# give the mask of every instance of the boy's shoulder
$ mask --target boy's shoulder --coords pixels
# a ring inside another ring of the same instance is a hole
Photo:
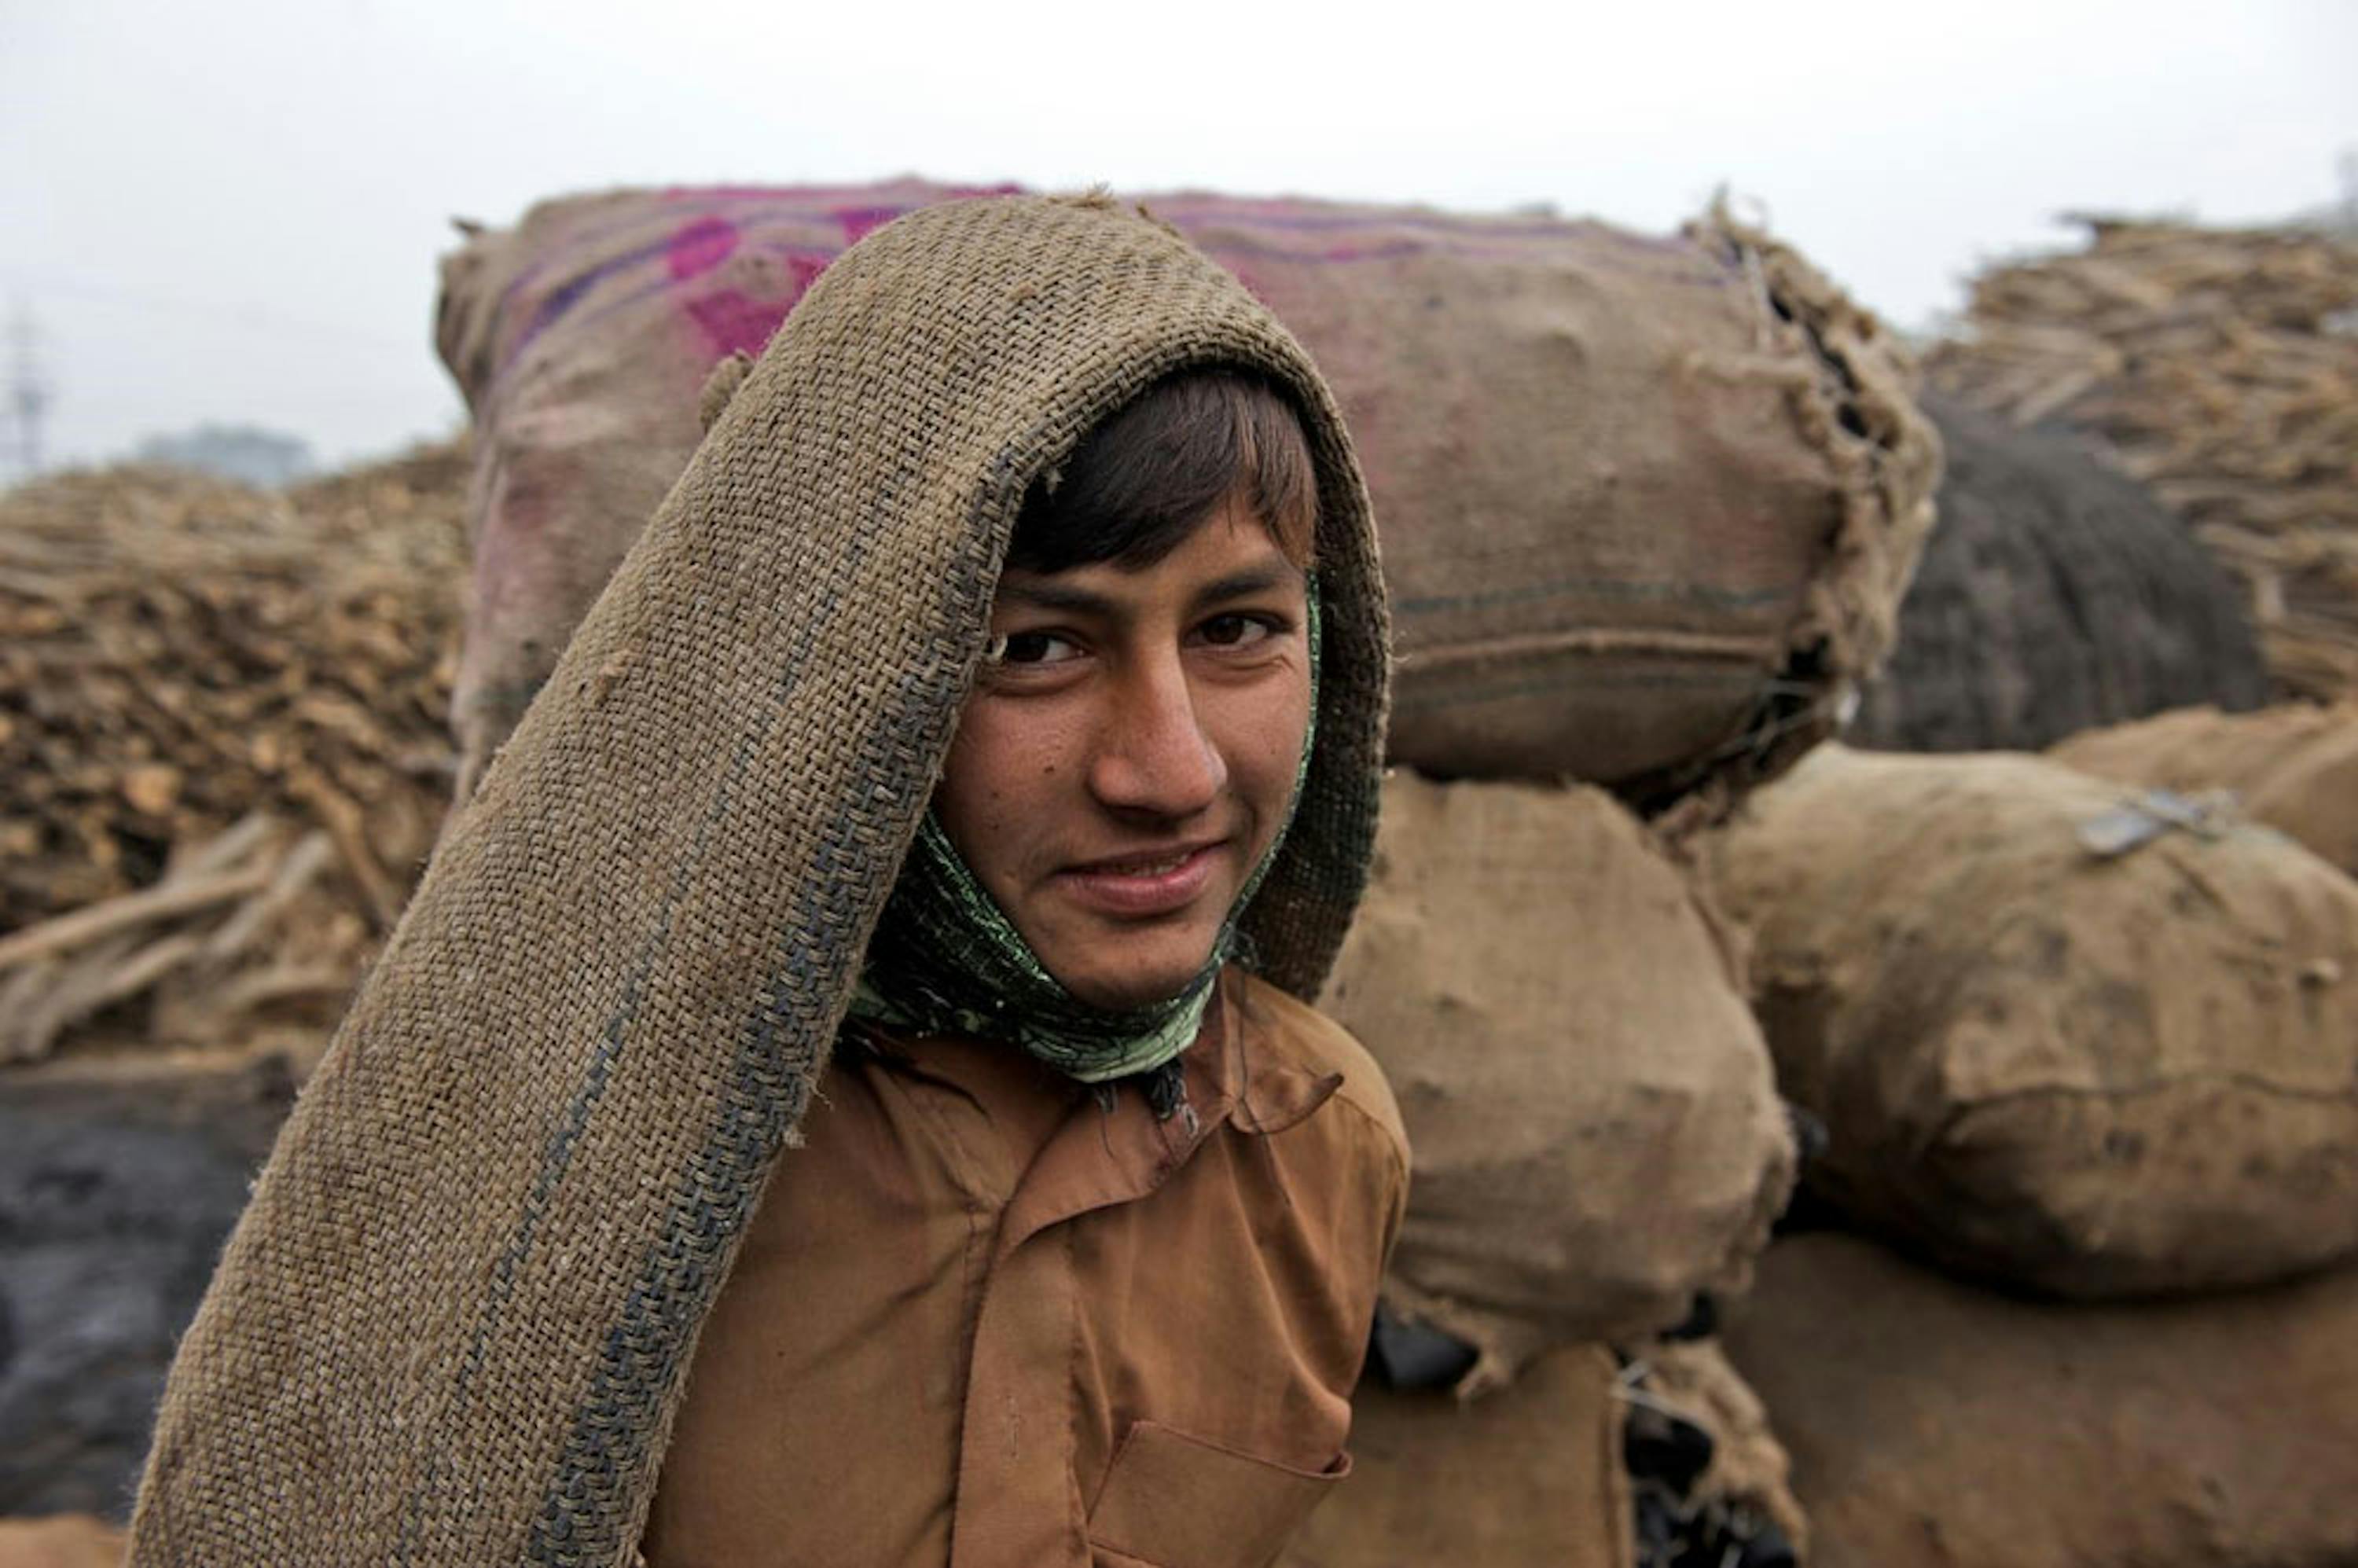
[[[1235,988],[1237,1015],[1260,1049],[1319,1076],[1338,1075],[1341,1080],[1334,1098],[1376,1126],[1406,1168],[1409,1155],[1405,1130],[1392,1088],[1372,1054],[1343,1026],[1312,1006],[1257,975],[1236,966],[1228,972]]]

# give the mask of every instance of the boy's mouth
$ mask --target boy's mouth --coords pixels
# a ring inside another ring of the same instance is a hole
[[[1152,876],[1163,874],[1176,869],[1197,851],[1191,849],[1180,849],[1152,859],[1135,859],[1103,861],[1086,869],[1094,873],[1130,876]]]
[[[1069,892],[1083,903],[1111,915],[1141,916],[1172,913],[1192,904],[1207,885],[1225,839],[1100,859],[1074,866],[1062,877]]]

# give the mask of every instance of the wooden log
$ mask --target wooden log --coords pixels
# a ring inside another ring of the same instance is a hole
[[[95,938],[137,925],[230,902],[267,887],[272,872],[270,866],[251,866],[180,880],[111,899],[38,925],[0,940],[0,969],[71,949]]]
[[[270,883],[246,903],[208,939],[201,956],[204,966],[219,968],[242,955],[337,856],[332,838],[323,830],[314,830],[297,843],[281,862]]]
[[[299,771],[293,784],[294,794],[310,806],[329,833],[344,865],[362,894],[375,927],[380,933],[389,932],[398,917],[403,896],[376,859],[367,841],[364,816],[359,806],[319,772],[308,768]]]

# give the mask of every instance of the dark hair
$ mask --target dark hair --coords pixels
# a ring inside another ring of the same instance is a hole
[[[1314,466],[1299,419],[1283,397],[1260,380],[1226,371],[1191,371],[1160,380],[1087,434],[1065,463],[1031,486],[1014,527],[1007,565],[1045,574],[1108,561],[1144,568],[1165,557],[1231,496],[1243,502],[1267,528],[1286,557],[1307,571],[1314,561],[1317,501]]]

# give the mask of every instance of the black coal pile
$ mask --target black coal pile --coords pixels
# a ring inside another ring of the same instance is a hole
[[[1947,470],[1937,498],[1941,516],[1901,609],[1898,646],[1869,687],[1847,739],[1857,747],[1905,751],[2039,750],[2070,734],[2180,707],[2208,704],[2238,712],[2267,700],[2268,678],[2235,581],[2182,523],[2134,481],[2104,467],[2079,438],[2050,430],[2017,430],[1948,398],[1924,400],[1947,446]]]
[[[265,1058],[242,1066],[189,1071],[161,1063],[37,1076],[19,1071],[0,1098],[0,1516],[82,1512],[120,1519],[127,1511],[174,1345],[193,1312],[294,1093],[293,1079],[280,1059]]]

